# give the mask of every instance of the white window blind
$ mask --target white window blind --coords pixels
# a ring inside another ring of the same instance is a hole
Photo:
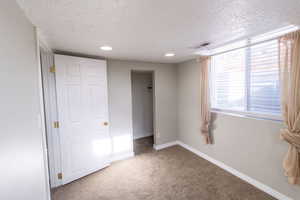
[[[255,45],[212,56],[211,69],[211,87],[212,107],[216,109],[238,111],[253,113],[272,115],[280,115],[279,82],[278,49],[278,40],[276,39]]]

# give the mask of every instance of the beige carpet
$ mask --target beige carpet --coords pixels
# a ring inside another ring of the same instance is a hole
[[[214,165],[179,146],[175,146],[157,152],[153,151],[139,155],[130,159],[113,163],[111,166],[100,171],[69,184],[53,190],[53,200],[268,200],[275,199]]]
[[[154,137],[152,136],[148,136],[150,137],[139,138],[141,139],[135,139],[133,143],[134,145],[134,151],[135,155],[137,155],[145,153],[151,153],[149,152],[154,151],[153,147],[154,141]]]

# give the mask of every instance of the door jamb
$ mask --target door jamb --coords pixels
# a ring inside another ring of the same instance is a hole
[[[39,104],[40,109],[38,110],[40,110],[37,116],[39,121],[39,125],[41,130],[42,136],[42,147],[44,162],[43,161],[44,169],[45,189],[46,193],[45,195],[45,199],[50,200],[51,200],[50,185],[49,173],[48,158],[48,154],[46,136],[45,117],[43,93],[41,66],[40,51],[40,36],[39,31],[37,27],[35,27],[34,30],[35,34],[36,50],[37,67],[37,71],[38,81],[37,81],[39,100],[40,106]]]
[[[130,70],[130,74],[131,92],[131,111],[133,114],[132,109],[133,111],[132,98],[133,100],[132,91],[132,73],[137,72],[142,72],[151,73],[152,77],[152,98],[153,98],[152,102],[153,106],[152,105],[153,113],[153,131],[154,143],[153,145],[155,146],[157,139],[157,130],[156,113],[156,85],[155,70],[151,70],[144,69],[146,70],[137,69],[139,70],[133,69]],[[132,131],[132,140],[133,138],[133,115],[131,115]]]

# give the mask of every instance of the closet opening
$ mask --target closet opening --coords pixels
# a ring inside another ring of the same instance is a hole
[[[155,124],[154,116],[155,100],[154,96],[155,92],[154,81],[154,71],[131,71],[132,91],[132,110],[133,132],[133,137],[134,151],[135,155],[137,155],[153,151],[153,146],[155,138],[154,136]]]

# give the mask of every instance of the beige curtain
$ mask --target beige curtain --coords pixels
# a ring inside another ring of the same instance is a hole
[[[292,184],[300,184],[300,32],[298,31],[283,36],[279,39],[280,67],[281,96],[282,104],[282,110],[285,124],[285,128],[281,130],[281,138],[289,143],[289,149],[283,163],[284,170],[289,182]]]
[[[210,57],[202,57],[199,59],[200,63],[200,84],[201,90],[200,88],[201,108],[201,132],[204,138],[205,145],[206,144],[212,144],[212,142],[209,129],[210,125],[211,116],[210,109],[210,103],[209,84],[209,73]]]

